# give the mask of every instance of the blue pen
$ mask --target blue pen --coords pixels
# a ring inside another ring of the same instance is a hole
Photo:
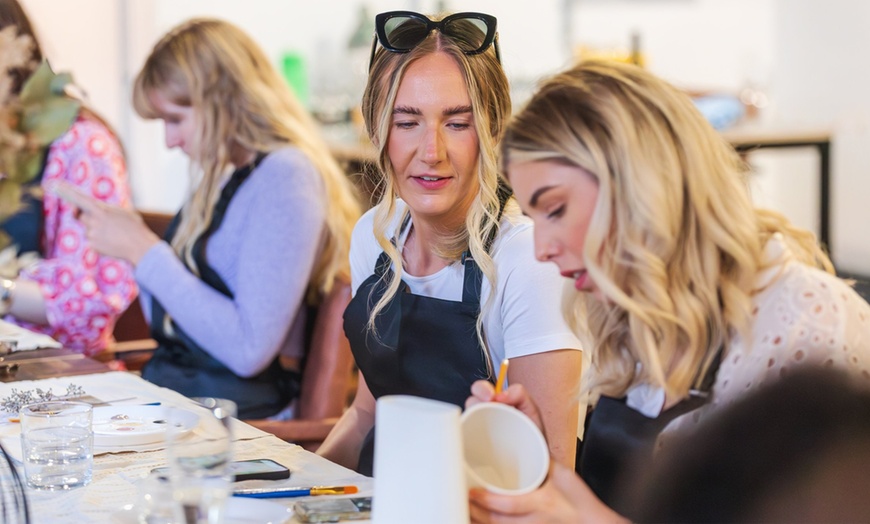
[[[255,498],[285,498],[324,495],[356,494],[359,489],[355,486],[330,486],[328,487],[294,488],[283,490],[249,490],[237,491],[232,495],[236,497]]]

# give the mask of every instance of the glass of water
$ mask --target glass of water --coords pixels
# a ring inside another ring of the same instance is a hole
[[[139,524],[173,524],[183,522],[183,515],[179,516],[182,511],[176,509],[173,499],[173,492],[169,478],[159,473],[152,472],[149,476],[141,480],[138,485],[137,520]]]
[[[186,417],[180,408],[172,408],[167,411],[168,434],[167,451],[171,484],[176,507],[181,513],[179,521],[189,524],[219,524],[222,520],[226,501],[232,491],[232,473],[230,467],[232,459],[232,439],[231,422],[236,413],[236,406],[232,401],[214,398],[195,398],[205,410],[196,410],[200,417],[198,426],[192,434],[178,428],[185,428],[183,421]]]
[[[92,479],[93,458],[92,406],[86,403],[71,401],[46,401],[27,405],[21,408],[19,415],[21,427],[21,437],[26,483],[32,488],[40,490],[68,490],[88,484]]]

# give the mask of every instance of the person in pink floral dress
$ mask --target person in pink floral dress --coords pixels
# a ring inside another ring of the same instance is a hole
[[[50,190],[56,181],[64,181],[104,202],[126,207],[132,206],[123,151],[117,138],[102,120],[88,109],[82,109],[67,131],[52,143],[47,153],[42,171],[33,182],[45,190],[41,201],[30,197],[23,209],[0,225],[18,247],[18,252],[38,251],[40,259],[23,268],[16,279],[0,281],[0,312],[4,319],[32,330],[50,335],[65,347],[91,355],[101,350],[111,341],[115,321],[137,295],[137,288],[130,264],[115,258],[98,255],[87,243],[82,225],[75,219],[76,208],[62,200]],[[34,64],[40,64],[42,55],[24,11],[16,1],[2,0],[0,4],[0,28],[13,24],[18,26],[20,34],[29,34],[34,40]]]

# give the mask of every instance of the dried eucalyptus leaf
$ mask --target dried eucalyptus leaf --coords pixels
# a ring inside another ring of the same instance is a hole
[[[22,105],[28,105],[38,103],[52,96],[51,84],[56,75],[53,72],[47,61],[43,61],[39,66],[23,85],[19,98]]]
[[[26,130],[27,136],[38,145],[48,145],[67,130],[76,118],[81,105],[75,100],[64,97],[56,97],[25,106],[22,117],[21,128]]]
[[[71,74],[67,72],[61,72],[63,73],[58,73],[51,79],[50,88],[51,92],[56,95],[61,95],[65,94],[66,88],[69,85],[73,84],[73,79]]]
[[[24,184],[35,178],[42,166],[45,153],[43,149],[36,149],[36,150],[19,153],[14,166],[14,169],[10,170],[10,179],[20,184]]]

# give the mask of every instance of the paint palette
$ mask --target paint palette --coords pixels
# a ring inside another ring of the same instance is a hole
[[[94,445],[106,447],[149,444],[165,440],[166,432],[170,429],[165,406],[102,406],[93,408],[93,419]],[[195,428],[199,420],[199,416],[192,412],[178,410],[174,416],[174,422],[181,433],[186,433]]]

